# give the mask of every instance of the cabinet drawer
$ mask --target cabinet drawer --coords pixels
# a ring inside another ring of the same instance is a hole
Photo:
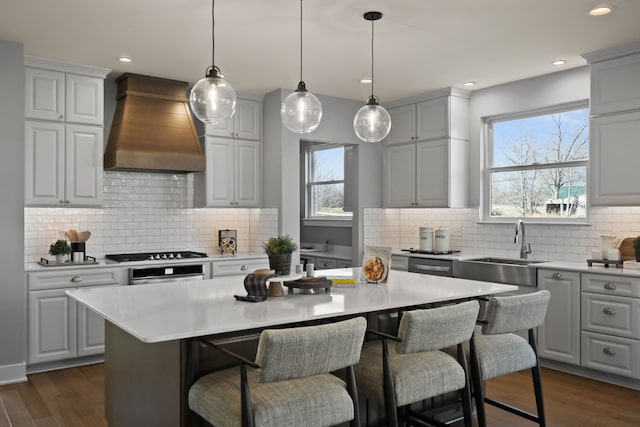
[[[103,285],[118,285],[123,283],[121,280],[121,270],[118,268],[101,268],[97,269],[62,270],[33,273],[27,274],[28,290],[38,290],[68,288]]]
[[[238,275],[246,275],[258,269],[269,268],[269,262],[266,257],[263,259],[235,260],[224,260],[212,262],[212,277]]]
[[[597,332],[635,339],[640,339],[640,299],[600,295],[598,294],[582,293],[582,329]]]
[[[585,367],[629,377],[640,378],[640,341],[614,337],[583,331],[582,334],[582,358],[581,365]]]
[[[327,269],[332,269],[337,268],[337,266],[336,259],[330,258],[316,257],[315,268],[316,270]]]
[[[353,264],[350,260],[343,260],[337,259],[336,262],[336,268],[350,268],[354,265]]]
[[[582,291],[611,295],[624,296],[640,298],[640,278],[615,275],[585,274],[581,274],[581,287]]]

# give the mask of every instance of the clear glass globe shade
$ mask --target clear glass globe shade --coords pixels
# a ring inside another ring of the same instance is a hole
[[[379,142],[389,134],[391,127],[391,117],[385,108],[379,105],[365,105],[359,109],[354,118],[353,125],[356,135],[362,140],[366,142]]]
[[[197,82],[192,89],[189,98],[190,107],[194,115],[200,120],[206,124],[218,124],[223,123],[235,114],[237,98],[234,90],[228,82],[221,78],[213,77],[205,77]]]
[[[303,134],[313,132],[318,126],[322,117],[322,105],[316,96],[307,91],[295,91],[285,98],[281,106],[281,119],[284,125],[292,132]]]

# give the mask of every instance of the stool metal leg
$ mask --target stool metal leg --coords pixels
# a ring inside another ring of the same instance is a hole
[[[536,358],[536,364],[531,370],[532,375],[537,408],[538,422],[541,427],[545,427],[546,425],[542,387],[540,368],[536,344],[533,329],[529,329],[529,342],[534,351]]]
[[[473,393],[475,401],[478,423],[479,427],[486,427],[486,416],[484,402],[484,392],[478,357],[476,352],[474,335],[471,337],[470,344],[470,352]]]

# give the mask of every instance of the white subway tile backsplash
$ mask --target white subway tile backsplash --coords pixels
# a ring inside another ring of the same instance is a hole
[[[217,250],[217,236],[220,229],[236,229],[238,233],[238,247],[243,252],[262,252],[261,243],[278,233],[278,209],[194,209],[192,201],[193,195],[193,174],[173,174],[106,171],[104,177],[104,208],[25,208],[25,262],[33,262],[48,255],[48,246],[59,238],[61,232],[71,229],[92,231],[92,235],[87,244],[87,255],[102,257],[108,253],[183,250],[194,250],[214,254]]]
[[[478,209],[392,209],[368,208],[364,211],[364,245],[382,245],[397,248],[418,247],[418,230],[420,226],[445,227],[451,231],[451,248],[461,250],[467,255],[519,256],[519,245],[513,243],[515,224],[496,224],[478,223]],[[600,248],[600,234],[610,234],[616,236],[619,240],[640,235],[640,207],[591,207],[589,214],[589,225],[553,225],[527,224],[527,239],[531,244],[533,252],[531,257],[541,259],[582,262],[591,257],[591,249]]]

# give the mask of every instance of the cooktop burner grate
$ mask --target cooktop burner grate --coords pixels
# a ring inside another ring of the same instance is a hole
[[[173,260],[197,258],[203,258],[208,257],[206,253],[191,251],[176,251],[172,252],[160,252],[138,253],[116,254],[111,254],[105,255],[105,258],[117,262],[129,262],[151,260]]]
[[[407,249],[401,249],[401,251],[406,252],[419,254],[440,255],[449,255],[457,253],[460,253],[460,250],[438,251],[427,251],[411,248]]]

